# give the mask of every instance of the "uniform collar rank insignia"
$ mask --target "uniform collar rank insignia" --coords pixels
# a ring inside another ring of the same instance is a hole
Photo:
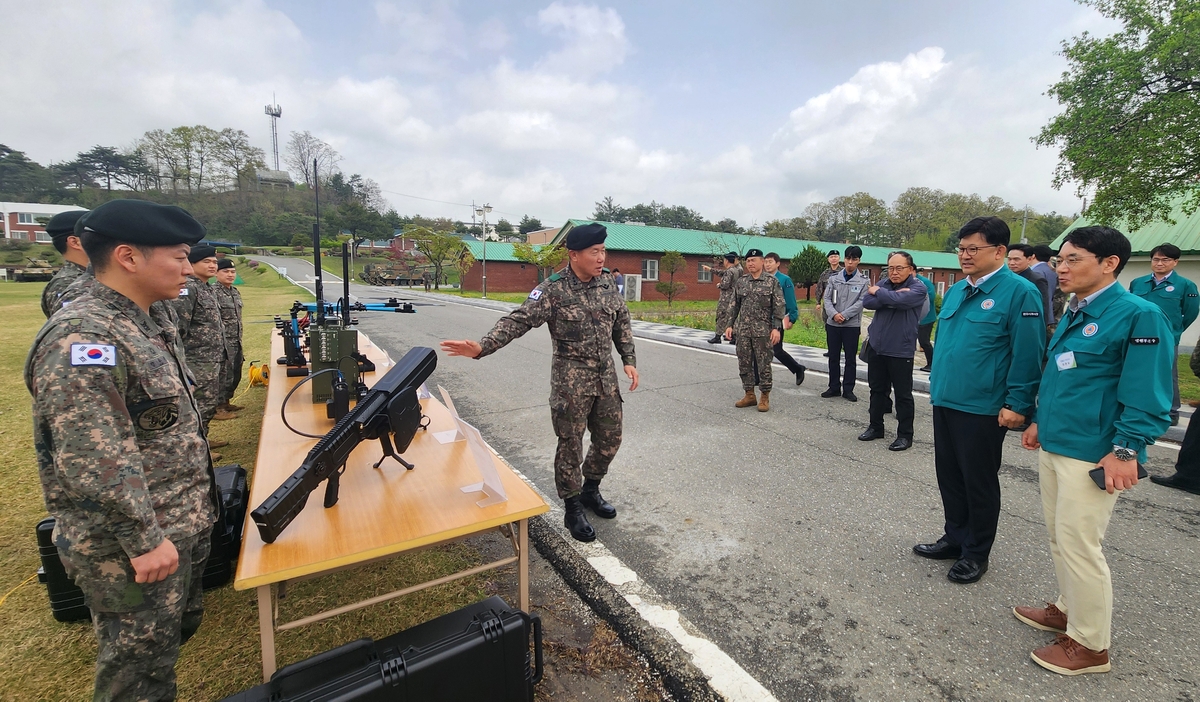
[[[70,344],[71,366],[101,366],[116,367],[116,349],[114,345],[92,344]]]

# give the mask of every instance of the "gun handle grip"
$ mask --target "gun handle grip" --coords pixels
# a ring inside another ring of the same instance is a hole
[[[325,495],[323,504],[325,508],[331,508],[337,503],[339,496],[340,478],[341,470],[331,474],[327,480]]]

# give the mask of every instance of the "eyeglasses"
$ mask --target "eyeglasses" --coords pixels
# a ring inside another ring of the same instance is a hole
[[[980,246],[973,245],[966,247],[959,247],[955,249],[959,257],[965,256],[974,257],[981,249],[997,248],[999,245],[992,245]]]
[[[1152,257],[1151,260],[1152,263],[1168,263],[1174,260],[1169,258],[1159,257]]]
[[[1069,268],[1074,268],[1082,262],[1092,257],[1086,256],[1073,255],[1065,257],[1060,260],[1060,264],[1064,264]],[[1095,256],[1098,261],[1101,257]]]
[[[899,273],[909,269],[911,266],[904,265],[902,266],[890,266],[885,269],[890,273],[894,272]]]

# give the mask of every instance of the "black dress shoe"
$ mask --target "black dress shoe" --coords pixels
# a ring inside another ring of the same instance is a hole
[[[829,389],[824,392],[820,394],[822,398],[831,398],[839,396],[841,394],[840,390]]]
[[[918,544],[913,547],[913,552],[917,555],[926,558],[938,560],[959,559],[961,555],[961,546],[950,543],[943,538],[932,544]]]
[[[880,428],[869,427],[856,438],[861,441],[871,441],[876,439],[885,438],[884,430]]]
[[[888,450],[893,451],[903,451],[909,449],[912,445],[912,439],[908,437],[898,437],[888,446]]]
[[[961,558],[955,562],[949,570],[947,575],[948,579],[955,583],[964,584],[974,583],[979,580],[988,569],[988,565],[986,561],[981,562],[965,558]]]
[[[825,357],[829,357],[829,352],[827,351],[828,352],[824,352],[823,355]]]
[[[804,382],[805,376],[806,367],[800,366],[799,370],[795,373],[796,383],[797,386],[801,385]]]
[[[580,500],[583,505],[594,512],[596,516],[607,519],[611,519],[616,517],[617,511],[615,507],[606,501],[599,491],[600,482],[589,479],[585,481],[582,492],[580,496]]]
[[[578,496],[565,499],[565,514],[564,523],[574,539],[583,542],[590,542],[595,540],[596,536],[594,529],[587,520],[581,500]]]
[[[855,394],[851,391],[847,391],[842,394],[843,398],[851,402],[858,402],[858,399]]]
[[[1162,476],[1154,475],[1150,476],[1150,480],[1154,483],[1172,488],[1183,490],[1190,493],[1200,495],[1200,484],[1190,481],[1181,479],[1179,474],[1177,473],[1171,476]]]
[[[715,335],[707,341],[712,344],[720,344],[723,338],[719,335]]]
[[[929,364],[918,369],[919,371],[927,373],[931,371],[931,366],[930,368]]]

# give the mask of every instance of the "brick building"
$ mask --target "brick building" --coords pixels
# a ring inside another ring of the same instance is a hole
[[[712,266],[715,258],[728,251],[743,251],[754,248],[777,253],[783,260],[783,269],[786,274],[788,261],[807,246],[815,246],[824,253],[833,250],[844,251],[847,244],[753,236],[628,224],[600,222],[609,230],[606,242],[608,268],[642,276],[641,300],[666,300],[654,287],[660,279],[659,266],[664,251],[679,251],[685,258],[685,268],[675,274],[674,282],[686,284],[686,290],[675,298],[683,300],[717,300],[719,276],[703,269],[704,265]],[[513,257],[511,244],[489,243],[487,250],[488,292],[521,292],[530,290],[539,282],[536,268]],[[955,253],[910,251],[921,273],[933,281],[940,294],[962,276]],[[874,281],[878,280],[891,249],[881,247],[861,246],[863,250],[862,266]],[[468,243],[477,262],[462,280],[465,290],[481,290],[483,250],[480,242]],[[590,220],[568,220],[548,245],[561,243],[572,227],[592,222]],[[806,292],[797,285],[797,299],[805,300]]]
[[[45,221],[62,212],[85,209],[75,205],[59,205],[35,203],[0,202],[0,217],[3,221],[3,238],[50,243],[50,237],[46,234],[44,224],[38,222],[39,219]]]

